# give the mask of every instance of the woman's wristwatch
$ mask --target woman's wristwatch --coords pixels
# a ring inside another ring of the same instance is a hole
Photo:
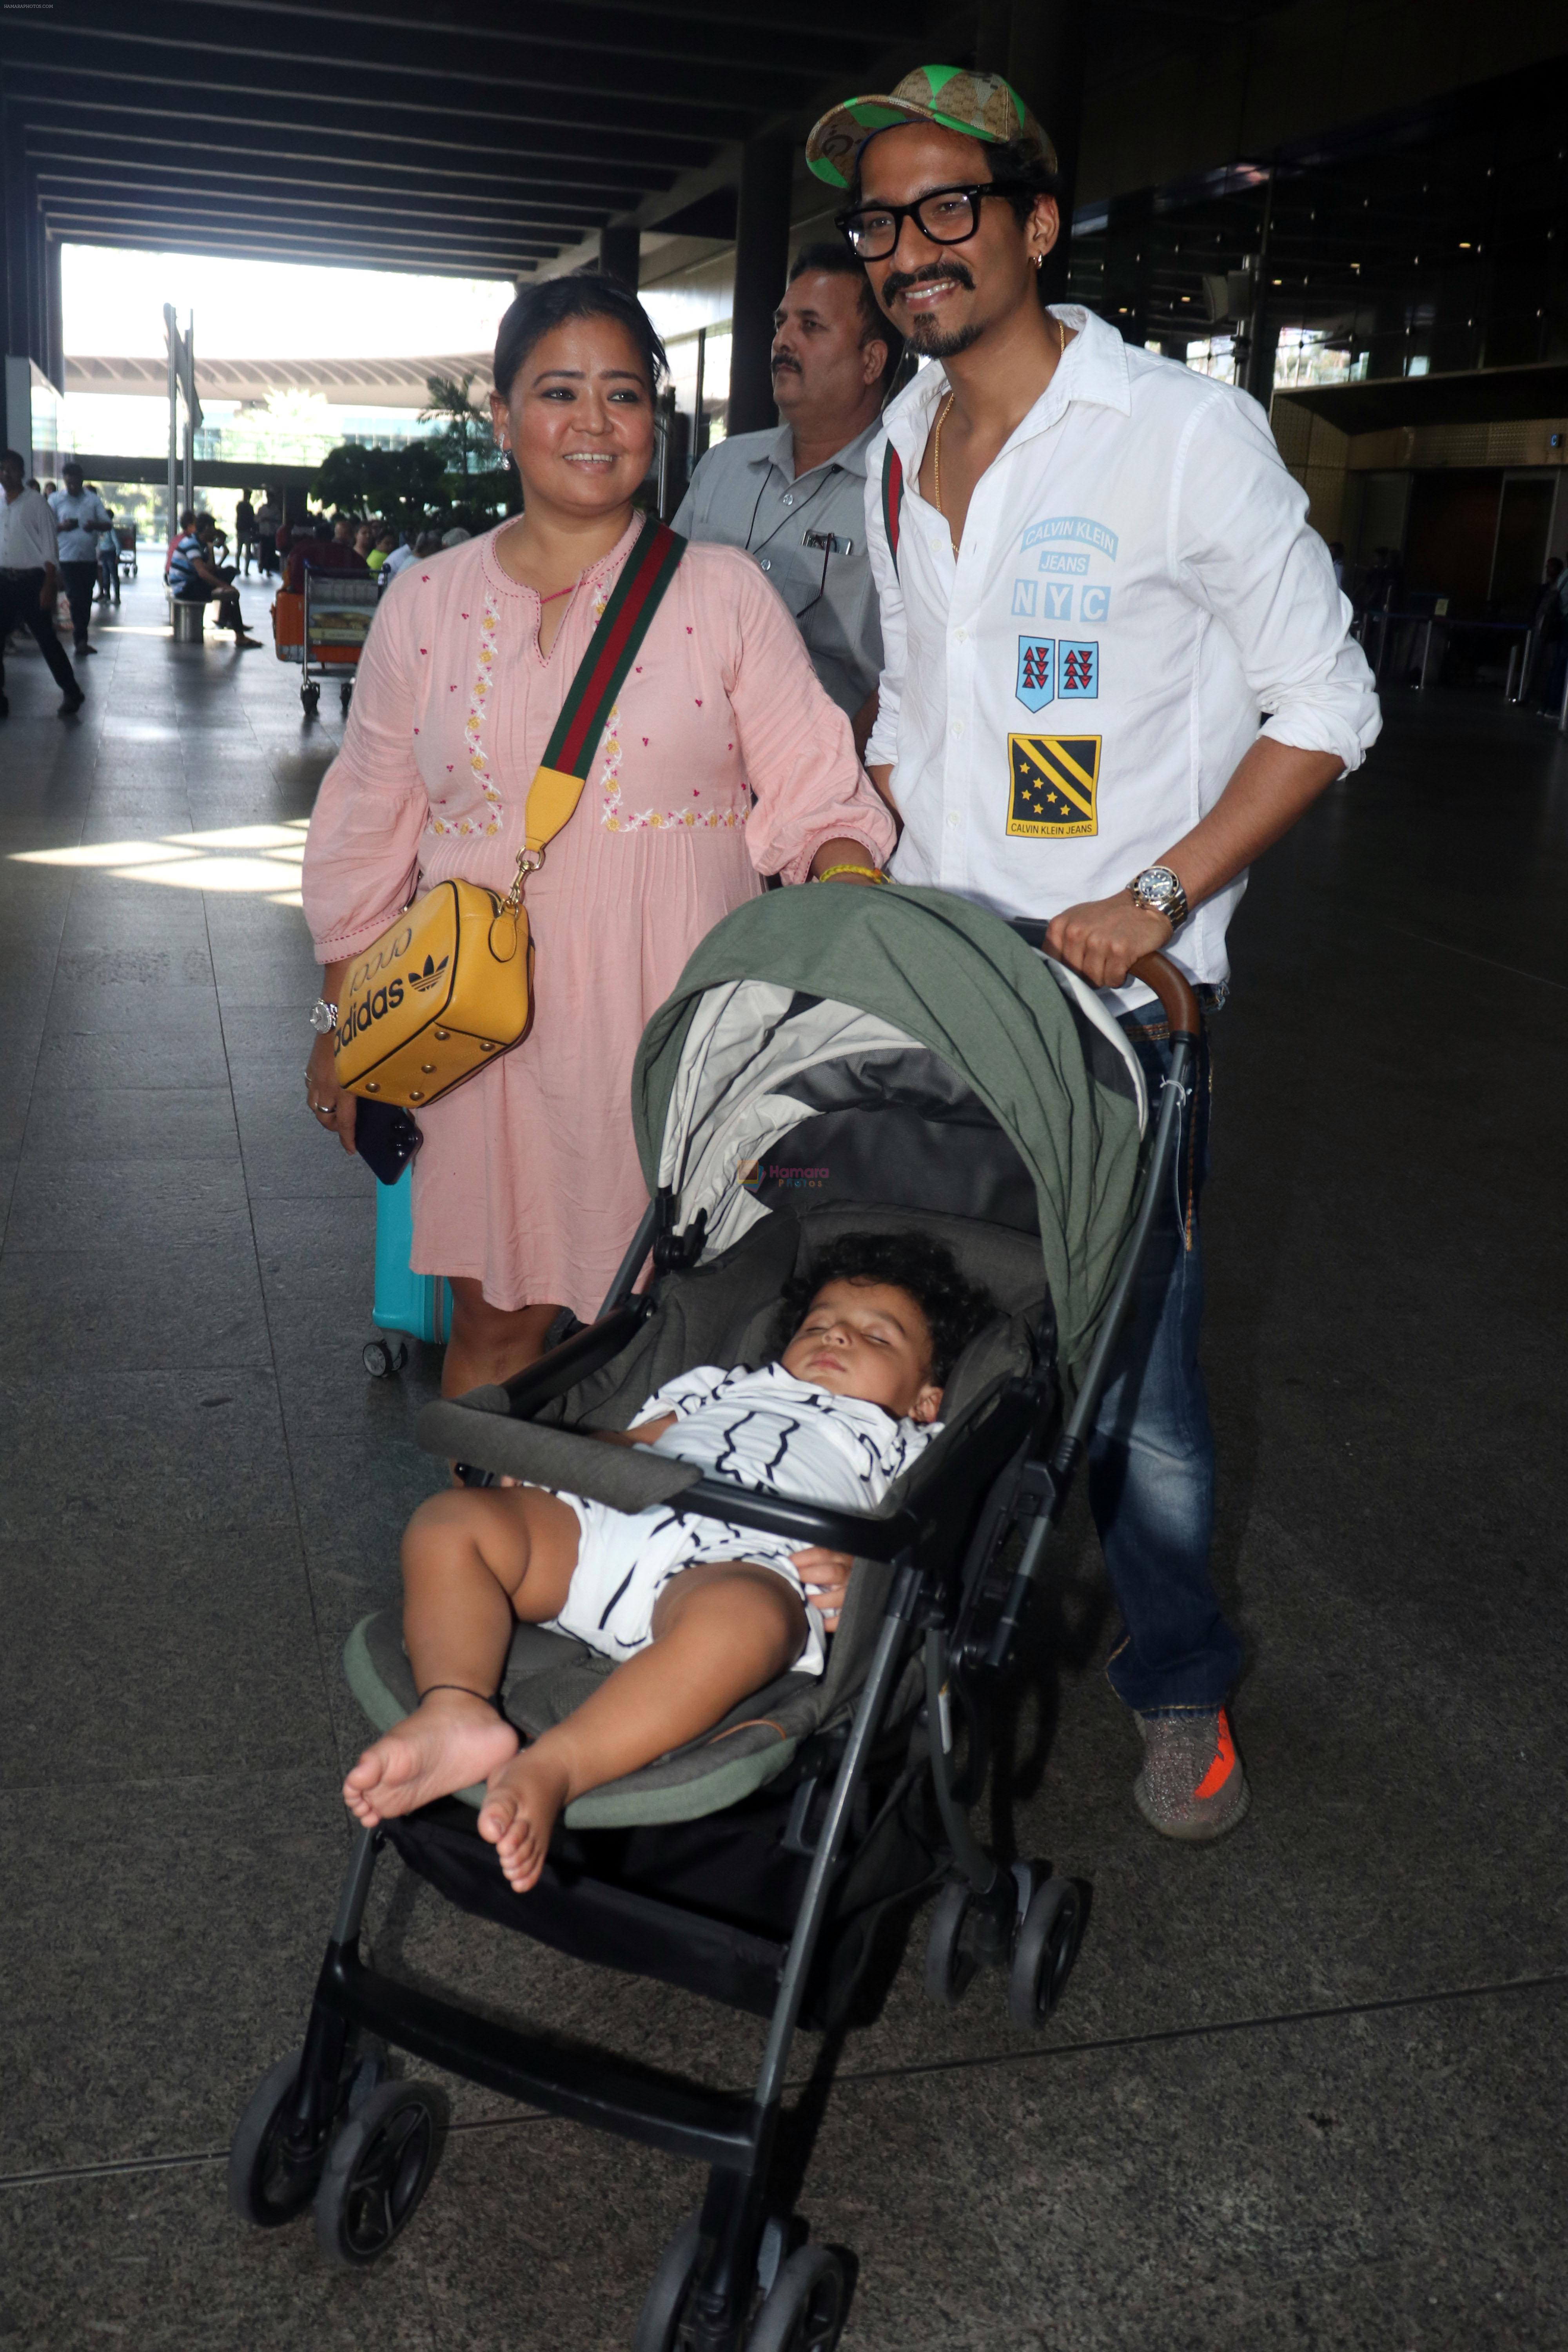
[[[339,1016],[337,1005],[319,997],[309,1014],[310,1026],[320,1035],[328,1035],[337,1028]]]
[[[1168,866],[1156,865],[1142,869],[1128,886],[1131,895],[1141,905],[1166,919],[1174,932],[1188,919],[1190,909],[1185,891],[1179,878]]]

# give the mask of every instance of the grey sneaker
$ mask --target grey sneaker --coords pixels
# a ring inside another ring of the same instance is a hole
[[[1226,1709],[1138,1719],[1145,1746],[1143,1767],[1133,1786],[1134,1801],[1142,1818],[1160,1834],[1185,1842],[1212,1842],[1238,1825],[1251,1801],[1249,1786],[1233,1739]]]

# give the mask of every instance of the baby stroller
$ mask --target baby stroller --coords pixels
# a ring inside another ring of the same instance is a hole
[[[514,1895],[475,1827],[478,1790],[357,1835],[302,2046],[265,2077],[238,2128],[230,2158],[230,2200],[254,2223],[282,2224],[313,2204],[322,2251],[350,2264],[374,2260],[410,2219],[435,2165],[440,2105],[425,2084],[381,2080],[383,2042],[545,2110],[694,2159],[709,2168],[705,2197],[667,2249],[643,2306],[634,2352],[831,2352],[845,2319],[847,2275],[835,2251],[810,2243],[774,2184],[782,2088],[796,2024],[835,2029],[851,2019],[878,1934],[937,1890],[925,1953],[926,1990],[951,2006],[985,1963],[1004,1970],[1014,2021],[1044,2022],[1074,1963],[1081,1922],[1077,1887],[1027,1863],[1000,1867],[969,1825],[985,1773],[986,1681],[1004,1664],[1079,1458],[1163,1182],[1173,1181],[1179,1113],[1197,1041],[1197,1004],[1173,966],[1147,961],[1178,1044],[1152,1133],[1139,1065],[1094,994],[984,911],[932,890],[773,892],[736,911],[702,943],[641,1042],[633,1112],[651,1204],[601,1314],[513,1381],[425,1409],[419,1440],[479,1480],[501,1472],[636,1511],[659,1504],[848,1551],[858,1563],[824,1675],[785,1675],[698,1741],[569,1804],[538,1886]],[[595,1444],[583,1430],[626,1426],[658,1383],[695,1363],[763,1360],[786,1280],[841,1231],[915,1227],[943,1241],[998,1309],[949,1379],[942,1433],[872,1515],[785,1501],[662,1454]],[[398,1981],[362,1958],[358,1938],[378,1852],[386,1846],[455,1904],[567,1953],[709,1996],[768,2021],[752,2095],[724,2095],[483,2017]],[[519,1627],[503,1684],[510,1719],[535,1737],[586,1696],[609,1664],[561,1634]],[[416,1704],[395,1613],[363,1622],[346,1645],[347,1677],[371,1721],[386,1729]]]

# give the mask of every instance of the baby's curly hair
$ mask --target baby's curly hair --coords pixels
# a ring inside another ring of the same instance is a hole
[[[932,1355],[930,1376],[934,1384],[944,1386],[962,1350],[997,1310],[987,1291],[964,1280],[949,1249],[920,1234],[850,1232],[826,1245],[806,1270],[792,1278],[784,1294],[776,1337],[776,1352],[782,1352],[800,1326],[816,1296],[831,1281],[887,1285],[903,1290],[919,1305],[931,1334]]]

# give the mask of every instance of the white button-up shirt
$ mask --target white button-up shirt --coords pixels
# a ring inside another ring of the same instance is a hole
[[[1280,462],[1261,408],[1237,390],[1125,344],[1114,328],[1076,306],[1057,312],[1076,332],[1045,392],[975,486],[955,558],[946,520],[919,495],[918,470],[948,381],[940,365],[927,365],[888,412],[885,430],[903,466],[904,492],[896,569],[882,513],[884,439],[868,460],[867,538],[881,603],[884,667],[867,765],[892,764],[892,793],[905,828],[889,868],[896,880],[948,888],[1009,918],[1049,918],[1073,905],[1112,896],[1211,810],[1258,733],[1358,766],[1381,728],[1375,689],[1322,540],[1306,523],[1307,497]],[[1226,927],[1247,885],[1245,873],[1198,908],[1168,951],[1195,982],[1226,978]],[[1122,1009],[1149,1000],[1137,984],[1115,994]]]
[[[54,517],[42,492],[25,487],[14,501],[0,494],[0,570],[21,571],[42,569],[58,562],[58,533]]]

